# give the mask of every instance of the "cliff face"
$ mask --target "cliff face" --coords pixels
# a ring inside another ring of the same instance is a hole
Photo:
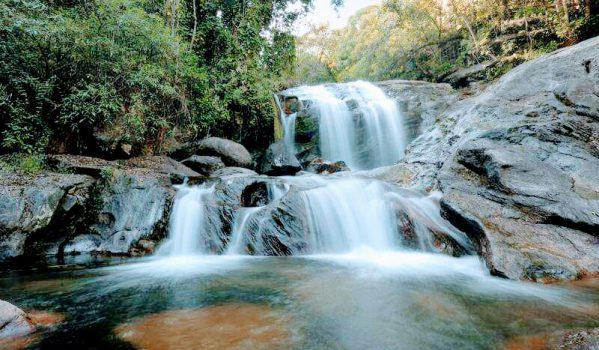
[[[518,67],[476,96],[455,103],[437,118],[438,122],[428,128],[409,146],[403,165],[413,172],[413,181],[427,187],[441,189],[444,195],[442,202],[444,214],[450,221],[470,235],[479,244],[479,251],[493,273],[515,279],[572,279],[599,272],[599,37],[539,58]]]

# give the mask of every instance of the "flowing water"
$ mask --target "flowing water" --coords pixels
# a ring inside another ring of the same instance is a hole
[[[291,93],[308,102],[318,115],[320,147],[321,156],[325,159],[331,161],[344,161],[353,170],[369,169],[392,164],[402,159],[406,143],[406,133],[403,126],[403,118],[395,101],[385,95],[383,91],[372,83],[360,81],[350,83],[333,85],[304,86],[293,89]],[[285,125],[295,124],[296,116],[283,118]],[[295,136],[295,131],[286,135],[286,142],[291,142]],[[289,131],[294,127],[286,126]]]
[[[66,265],[22,272],[8,271],[0,277],[0,297],[27,309],[53,311],[64,315],[65,321],[25,344],[32,349],[394,349],[527,349],[530,335],[545,335],[558,330],[599,326],[599,288],[595,286],[543,286],[494,278],[475,254],[468,238],[440,216],[439,194],[402,189],[388,183],[348,173],[325,176],[303,174],[298,176],[273,178],[262,177],[229,179],[195,186],[180,185],[170,218],[169,235],[154,257],[128,261],[83,257],[68,257]],[[402,156],[401,117],[392,103],[372,84],[360,82],[333,87],[325,86],[301,88],[319,101],[322,150],[333,159],[342,159],[360,169],[393,162]],[[226,204],[237,181],[265,183],[265,197],[247,206],[243,203]],[[360,115],[352,117],[349,106],[356,104]],[[286,124],[285,131],[292,132],[292,126]]]

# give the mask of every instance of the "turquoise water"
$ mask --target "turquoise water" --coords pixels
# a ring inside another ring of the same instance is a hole
[[[24,273],[15,271],[5,272],[0,280],[0,297],[26,309],[53,311],[64,314],[67,320],[57,327],[46,331],[30,348],[35,349],[133,349],[137,346],[117,334],[115,328],[170,310],[193,310],[222,305],[255,305],[284,318],[276,327],[285,329],[285,348],[296,349],[488,349],[501,348],[514,337],[550,332],[562,329],[599,326],[599,289],[576,289],[516,282],[490,277],[476,257],[454,258],[441,255],[418,253],[383,253],[365,254],[304,257],[228,257],[204,256],[170,259],[122,260],[103,262],[103,266],[78,264],[56,269],[45,269]],[[238,320],[218,319],[225,326],[235,327]],[[258,347],[254,341],[250,348],[277,348],[266,342]],[[194,337],[189,330],[182,329],[178,337]],[[161,333],[154,330],[151,336],[161,338]]]

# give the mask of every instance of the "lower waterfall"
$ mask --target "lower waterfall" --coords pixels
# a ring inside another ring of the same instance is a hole
[[[269,184],[267,193],[269,204],[253,207],[231,206],[233,213],[230,219],[219,210],[209,210],[217,195],[215,185],[181,186],[172,213],[170,227],[170,237],[159,250],[161,255],[217,254],[236,255],[241,254],[268,255],[338,254],[363,251],[374,252],[388,252],[406,249],[425,251],[435,251],[440,237],[466,251],[472,249],[468,238],[439,215],[438,197],[400,189],[380,181],[355,177],[330,178],[316,175],[306,175],[294,177],[281,178],[284,184]]]

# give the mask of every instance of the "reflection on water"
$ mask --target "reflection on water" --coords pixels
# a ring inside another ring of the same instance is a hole
[[[133,263],[93,269],[31,274],[14,274],[0,279],[0,298],[9,300],[24,308],[62,312],[68,320],[56,329],[43,333],[31,349],[79,349],[93,346],[98,349],[178,348],[172,344],[183,344],[182,348],[280,349],[283,343],[293,349],[491,349],[512,346],[525,336],[548,333],[567,328],[599,327],[599,290],[585,285],[584,293],[571,289],[521,283],[490,277],[476,257],[457,258],[425,253],[371,253],[364,251],[345,255],[275,258],[215,256],[139,260]]]

